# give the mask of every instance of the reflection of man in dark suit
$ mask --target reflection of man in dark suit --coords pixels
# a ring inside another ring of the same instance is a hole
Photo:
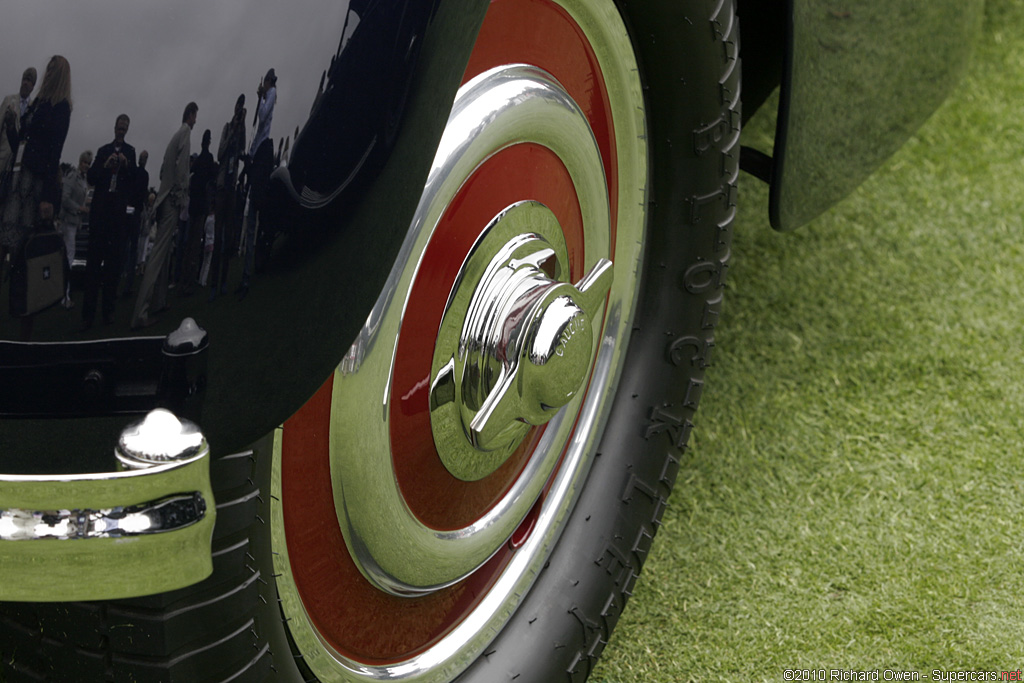
[[[232,119],[224,125],[219,143],[218,156],[219,168],[215,185],[215,228],[214,249],[211,267],[211,301],[220,293],[226,293],[229,262],[232,251],[237,248],[236,184],[238,164],[245,151],[245,97],[242,93],[236,101]]]
[[[190,295],[198,279],[199,270],[204,244],[205,235],[204,225],[212,203],[213,187],[217,172],[217,163],[209,149],[211,142],[211,132],[208,128],[203,134],[200,153],[192,160],[188,208],[189,222],[182,245],[182,252],[178,257],[181,264],[179,280],[180,293],[184,296]]]
[[[136,178],[136,158],[134,148],[123,140],[129,129],[130,118],[123,113],[116,118],[114,141],[100,147],[86,177],[94,192],[91,207],[82,322],[83,330],[92,326],[101,286],[103,299],[102,308],[104,324],[113,323],[117,289],[129,221],[128,212],[129,200]]]
[[[248,293],[250,276],[255,271],[258,240],[265,239],[266,226],[259,227],[259,219],[265,218],[265,192],[270,176],[274,169],[273,141],[270,137],[271,124],[277,96],[276,87],[277,78],[275,71],[272,67],[261,82],[257,90],[258,105],[255,116],[258,124],[250,149],[245,171],[249,184],[249,210],[245,223],[245,252],[241,286],[237,289],[242,298]],[[265,232],[263,237],[258,236],[258,228]]]
[[[148,159],[148,150],[143,150],[138,157],[138,164],[132,189],[129,194],[128,199],[129,213],[127,221],[127,229],[128,233],[123,258],[123,271],[125,282],[123,297],[128,298],[132,297],[136,271],[138,263],[138,244],[143,227],[148,230],[148,226],[143,226],[141,218],[146,208],[146,203],[149,193],[149,176],[146,166]]]
[[[29,97],[37,82],[37,73],[34,68],[30,67],[24,71],[19,92],[11,94],[5,97],[0,104],[0,189],[2,189],[12,168],[16,152],[11,146],[8,134],[13,130],[15,139],[20,129],[21,119],[27,111],[29,104]],[[5,264],[8,251],[8,247],[0,245],[0,284],[4,279]],[[0,209],[4,208],[0,201]]]
[[[160,186],[155,205],[157,220],[157,234],[147,264],[132,318],[132,328],[141,328],[154,324],[157,319],[150,314],[158,313],[168,306],[167,297],[171,244],[176,231],[180,214],[188,199],[190,147],[190,133],[197,120],[198,106],[191,101],[184,110],[181,126],[168,143],[160,170]]]

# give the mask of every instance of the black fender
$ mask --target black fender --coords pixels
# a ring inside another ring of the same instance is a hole
[[[193,383],[203,394],[189,404],[212,445],[219,453],[240,449],[283,422],[309,398],[340,361],[370,313],[404,237],[487,5],[486,0],[383,0],[350,3],[359,20],[339,31],[337,51],[308,66],[321,79],[318,91],[291,94],[313,104],[294,142],[289,162],[271,174],[261,229],[260,270],[243,299],[229,295],[210,303],[204,291],[185,299],[170,293],[170,307],[144,335],[148,339],[165,335],[190,316],[206,333],[203,382]],[[0,472],[103,471],[126,414],[142,413],[166,400],[154,390],[150,402],[123,402],[125,382],[118,380],[117,367],[154,367],[149,377],[133,378],[134,386],[157,383],[160,364],[135,359],[143,333],[130,327],[132,302],[118,304],[113,324],[80,331],[78,309],[67,312],[56,307],[38,314],[26,325],[3,314],[0,334]],[[266,63],[226,65],[221,45],[213,44],[209,60],[226,76],[218,88],[231,93],[231,102],[243,85],[228,79],[238,65],[250,68],[254,81],[276,57],[269,50]],[[193,133],[192,151],[198,151],[199,132],[207,126],[214,130],[213,153],[223,120],[201,92],[194,97],[206,118]],[[179,70],[180,64],[155,64],[140,57],[139,69],[127,80],[159,77],[153,69]],[[46,414],[47,395],[82,396]],[[77,109],[90,108],[89,87],[75,89]],[[160,153],[154,150],[150,184],[158,185]],[[79,84],[91,78],[84,63],[73,72]],[[174,119],[149,125],[171,133]],[[122,103],[111,108],[110,120],[131,105]],[[63,158],[76,160],[79,150],[66,147]],[[63,351],[91,344],[89,354]],[[165,105],[174,117],[184,102]],[[82,381],[92,376],[91,391],[82,391]],[[71,131],[85,122],[72,114]],[[291,130],[270,131],[282,140]],[[132,124],[141,131],[144,124],[137,115]],[[35,12],[26,12],[23,21],[31,22]],[[248,120],[256,108],[250,98]]]
[[[777,84],[781,84],[772,162],[757,175],[771,184],[769,214],[774,229],[789,230],[804,225],[849,194],[891,156],[939,106],[959,79],[980,26],[983,13],[983,0],[940,0],[923,4],[909,0],[867,0],[844,8],[803,0],[739,0],[739,14],[743,26],[744,90],[744,117],[750,117]]]

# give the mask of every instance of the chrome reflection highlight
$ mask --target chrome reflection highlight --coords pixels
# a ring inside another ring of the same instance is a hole
[[[0,541],[12,541],[50,539],[67,540],[76,539],[115,538],[170,532],[190,526],[202,520],[207,510],[207,504],[202,494],[198,491],[144,504],[95,510],[68,510],[36,511],[16,509],[0,510]]]
[[[204,437],[197,426],[188,420],[180,420],[170,411],[163,409],[153,410],[141,421],[124,430],[119,440],[116,455],[120,466],[126,469],[137,469],[146,468],[158,463],[187,461],[203,456],[209,449]]]

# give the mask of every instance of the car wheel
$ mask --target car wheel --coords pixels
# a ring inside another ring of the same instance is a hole
[[[666,505],[703,386],[724,286],[738,167],[739,103],[738,30],[730,1],[721,3],[700,20],[674,2],[640,10],[592,0],[501,0],[490,7],[402,253],[366,326],[337,372],[276,437],[270,524],[277,591],[298,671],[322,681],[581,680],[589,674],[634,584]]]

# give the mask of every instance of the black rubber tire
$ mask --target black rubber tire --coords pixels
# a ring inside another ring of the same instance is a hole
[[[693,423],[711,353],[725,285],[739,165],[740,95],[739,34],[733,0],[721,0],[709,9],[703,0],[620,3],[633,40],[647,97],[650,170],[648,242],[638,312],[617,397],[585,489],[553,553],[528,596],[487,652],[458,679],[466,683],[582,681],[589,675],[629,597],[663,515]],[[0,603],[0,683],[56,681],[216,682],[312,681],[292,650],[276,599],[268,525],[271,443],[269,437],[246,453],[217,458],[212,465],[218,516],[214,540],[215,572],[197,586],[158,596],[102,603]]]

